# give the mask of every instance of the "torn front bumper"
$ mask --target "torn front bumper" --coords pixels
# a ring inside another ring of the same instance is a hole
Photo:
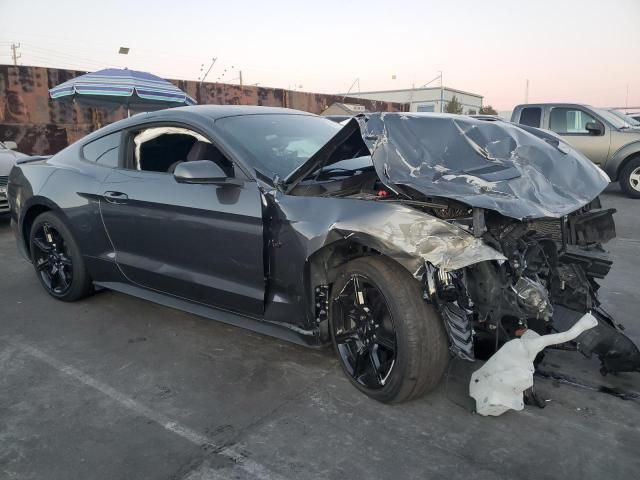
[[[593,311],[594,316],[598,319],[598,326],[581,334],[576,340],[577,350],[589,358],[594,354],[598,356],[602,364],[601,369],[602,374],[621,372],[640,372],[640,350],[629,337],[623,334],[620,328],[606,312],[598,308]]]

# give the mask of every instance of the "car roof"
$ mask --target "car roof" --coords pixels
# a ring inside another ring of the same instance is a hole
[[[83,141],[89,141],[96,137],[111,133],[111,132],[135,126],[139,124],[158,121],[178,121],[182,120],[187,121],[195,118],[201,121],[214,121],[226,117],[256,115],[273,114],[286,114],[316,116],[311,113],[287,108],[244,105],[196,105],[190,106],[169,108],[151,112],[140,113],[124,119],[117,121],[98,130],[84,137]]]
[[[192,106],[180,107],[162,110],[154,113],[168,114],[183,113],[192,114],[213,119],[217,119],[232,116],[266,114],[295,114],[314,115],[310,113],[287,108],[262,106],[242,105],[196,105]]]
[[[553,102],[546,102],[544,103],[532,103],[515,105],[517,106],[513,109],[521,108],[532,107],[543,107],[547,106],[564,107],[580,107],[595,108],[588,104],[571,103]]]
[[[506,120],[498,115],[482,114],[474,114],[472,115],[467,115],[469,116],[476,119],[492,121],[506,121]]]

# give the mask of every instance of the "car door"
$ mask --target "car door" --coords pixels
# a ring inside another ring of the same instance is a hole
[[[263,314],[264,292],[263,233],[261,198],[256,182],[243,175],[239,169],[233,170],[234,182],[219,185],[178,183],[171,172],[165,171],[150,171],[139,169],[131,161],[135,147],[132,138],[142,132],[134,131],[125,135],[123,146],[125,153],[122,167],[113,170],[103,183],[103,195],[100,202],[102,219],[116,253],[116,262],[128,280],[137,285],[197,302],[246,314],[259,315]],[[145,162],[153,164],[155,158],[164,155],[162,148],[153,148],[146,153]]]
[[[608,156],[609,152],[611,133],[610,127],[583,109],[576,107],[553,107],[549,114],[549,129],[555,132],[576,149],[598,165],[604,165]],[[594,121],[602,127],[602,133],[594,135],[585,128],[586,124]]]

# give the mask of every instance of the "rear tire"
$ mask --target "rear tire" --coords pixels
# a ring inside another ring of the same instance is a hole
[[[626,195],[632,198],[640,198],[640,156],[637,156],[626,163],[619,176],[619,180],[621,188]]]
[[[353,260],[342,266],[332,288],[330,311],[330,326],[332,341],[344,372],[355,387],[372,398],[385,403],[398,403],[418,397],[436,387],[446,369],[449,359],[447,337],[439,314],[423,300],[421,284],[403,268],[391,259],[380,256],[370,256]]]
[[[93,285],[87,270],[80,250],[73,236],[58,214],[50,211],[40,214],[34,221],[30,231],[29,242],[32,262],[39,280],[47,292],[56,299],[69,302],[76,301],[93,293]]]

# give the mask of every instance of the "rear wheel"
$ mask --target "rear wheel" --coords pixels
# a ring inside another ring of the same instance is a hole
[[[415,398],[432,389],[439,383],[448,362],[447,339],[440,317],[432,307],[424,302],[420,285],[406,270],[390,259],[383,257],[364,257],[352,261],[343,266],[333,287],[330,317],[332,340],[343,370],[353,385],[372,398],[387,403],[396,403]]]
[[[71,233],[58,215],[53,212],[45,212],[35,219],[30,232],[30,249],[32,262],[41,283],[48,293],[59,300],[68,301],[75,301],[88,295],[94,290],[79,249]]]
[[[640,198],[640,156],[632,159],[625,165],[620,174],[619,180],[622,190],[629,196],[633,198]]]

